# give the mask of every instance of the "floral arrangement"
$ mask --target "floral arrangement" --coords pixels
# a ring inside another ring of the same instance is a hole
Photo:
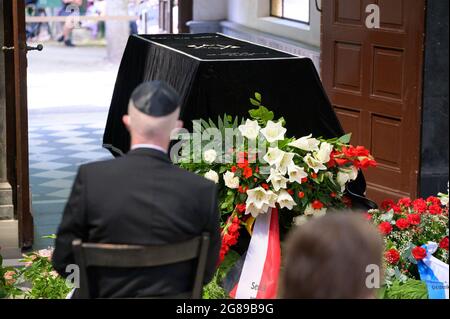
[[[414,200],[407,198],[400,199],[397,203],[391,200],[387,200],[383,202],[379,210],[370,210],[367,215],[377,226],[384,238],[386,250],[384,255],[386,272],[385,277],[386,284],[389,288],[394,282],[406,283],[409,280],[420,280],[419,274],[417,268],[417,262],[427,257],[427,251],[421,246],[430,242],[438,243],[438,248],[433,256],[448,264],[449,262],[449,234],[448,195],[443,195],[442,199],[435,197],[430,197],[426,199],[421,198]]]
[[[44,249],[24,255],[21,261],[25,265],[22,267],[14,267],[2,268],[0,263],[0,298],[42,299],[63,299],[67,296],[71,289],[64,279],[58,275],[56,271],[52,268],[51,260],[53,252],[53,248]]]
[[[325,214],[328,208],[342,208],[351,204],[344,194],[347,183],[357,178],[359,169],[377,166],[368,150],[361,146],[355,147],[349,144],[351,135],[346,135],[339,138],[330,139],[316,138],[311,135],[298,138],[286,137],[285,119],[274,120],[275,114],[262,105],[262,97],[258,92],[250,101],[257,108],[249,111],[250,118],[245,119],[233,118],[227,115],[218,118],[217,122],[201,120],[194,122],[194,132],[184,149],[183,155],[175,160],[182,168],[204,176],[218,184],[220,208],[222,215],[222,247],[219,260],[223,260],[231,247],[237,244],[241,227],[245,227],[250,231],[252,224],[260,214],[265,214],[271,207],[288,210],[288,225],[304,223],[308,218],[321,216]],[[191,141],[197,136],[212,135],[211,130],[216,132],[213,143],[209,138],[201,138],[199,143]],[[227,145],[229,131],[234,135],[230,141],[237,140],[236,144]]]

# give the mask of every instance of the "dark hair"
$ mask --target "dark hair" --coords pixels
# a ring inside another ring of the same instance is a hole
[[[375,290],[367,286],[366,281],[370,273],[366,272],[368,265],[378,265],[380,276],[384,273],[381,266],[383,247],[382,240],[376,228],[364,219],[364,215],[351,212],[329,213],[324,217],[313,220],[292,230],[287,242],[285,266],[282,277],[281,297],[291,299],[347,299],[375,297]]]

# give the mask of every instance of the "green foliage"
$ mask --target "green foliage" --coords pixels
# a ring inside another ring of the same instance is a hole
[[[407,281],[403,283],[397,280],[396,279],[390,287],[384,287],[380,292],[380,298],[383,299],[428,299],[428,293],[427,288],[425,283],[421,281],[412,279],[408,279]]]
[[[226,256],[210,283],[204,287],[203,294],[203,299],[230,299],[226,292],[221,286],[222,281],[223,281],[227,274],[238,260],[241,256],[237,253],[231,250]]]

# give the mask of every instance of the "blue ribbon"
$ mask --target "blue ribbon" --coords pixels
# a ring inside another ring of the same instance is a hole
[[[420,276],[421,280],[425,282],[428,290],[429,299],[446,299],[444,283],[440,282],[438,278],[435,275],[431,268],[426,265],[423,261],[418,261],[418,269]],[[428,251],[426,245],[421,246]]]

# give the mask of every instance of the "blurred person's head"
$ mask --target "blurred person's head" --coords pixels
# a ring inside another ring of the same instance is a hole
[[[366,281],[373,272],[373,265],[377,266],[381,277],[383,273],[382,266],[382,259],[383,245],[381,237],[375,227],[360,214],[349,212],[331,212],[325,216],[313,220],[292,230],[287,242],[285,267],[282,277],[281,298],[293,299],[361,299],[376,298],[376,291],[371,285],[367,285]]]
[[[178,93],[170,86],[164,82],[156,81],[142,83],[134,90],[129,101],[128,114],[123,116],[123,121],[131,136],[131,145],[144,144],[150,144],[157,145],[165,149],[168,148],[172,131],[181,128],[183,124],[179,119],[180,113],[180,99]]]

